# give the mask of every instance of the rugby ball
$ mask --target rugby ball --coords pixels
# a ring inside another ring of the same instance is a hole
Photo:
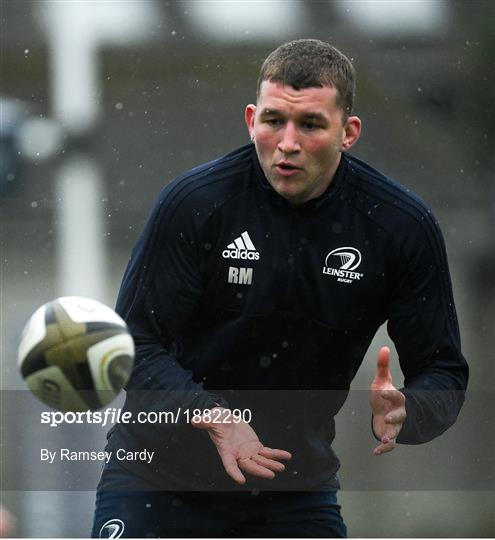
[[[18,350],[18,361],[22,377],[31,391],[44,403],[58,410],[65,411],[78,411],[95,410],[106,406],[114,399],[129,378],[134,362],[134,342],[123,319],[110,308],[99,302],[86,298],[73,296],[58,298],[40,307],[30,318],[24,328]]]

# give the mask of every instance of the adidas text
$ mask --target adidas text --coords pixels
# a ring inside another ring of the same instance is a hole
[[[241,259],[246,260],[259,260],[259,252],[255,251],[241,250],[235,249],[233,250],[225,249],[222,253],[223,258]]]

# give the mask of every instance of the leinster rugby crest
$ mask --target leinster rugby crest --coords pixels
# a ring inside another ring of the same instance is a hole
[[[352,247],[341,247],[335,249],[328,253],[325,259],[325,264],[323,268],[323,274],[334,277],[336,278],[338,282],[349,283],[360,280],[364,274],[355,271],[360,266],[362,259],[360,251]]]

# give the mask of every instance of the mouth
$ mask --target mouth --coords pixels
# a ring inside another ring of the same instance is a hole
[[[296,165],[291,162],[285,161],[280,161],[282,162],[278,162],[275,166],[277,173],[283,176],[290,176],[297,173],[297,172],[301,170],[301,168],[296,166]]]

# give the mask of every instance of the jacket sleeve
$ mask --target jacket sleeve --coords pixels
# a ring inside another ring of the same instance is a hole
[[[126,270],[118,297],[116,310],[125,320],[134,339],[136,351],[135,366],[125,390],[147,410],[175,410],[179,407],[192,409],[206,409],[218,404],[228,406],[222,398],[206,391],[200,383],[195,381],[192,372],[182,367],[174,352],[175,342],[202,299],[203,289],[200,267],[197,226],[193,221],[193,211],[188,208],[187,199],[181,192],[181,185],[174,182],[162,191],[134,249]]]
[[[398,351],[400,365],[404,375],[404,386],[401,390],[406,396],[406,421],[397,440],[398,443],[417,444],[429,441],[441,434],[455,422],[463,403],[468,380],[468,365],[461,352],[460,338],[444,242],[438,223],[432,216],[430,211],[426,211],[417,219],[400,247],[399,257],[395,261],[398,278],[394,286],[389,307],[388,332]]]

